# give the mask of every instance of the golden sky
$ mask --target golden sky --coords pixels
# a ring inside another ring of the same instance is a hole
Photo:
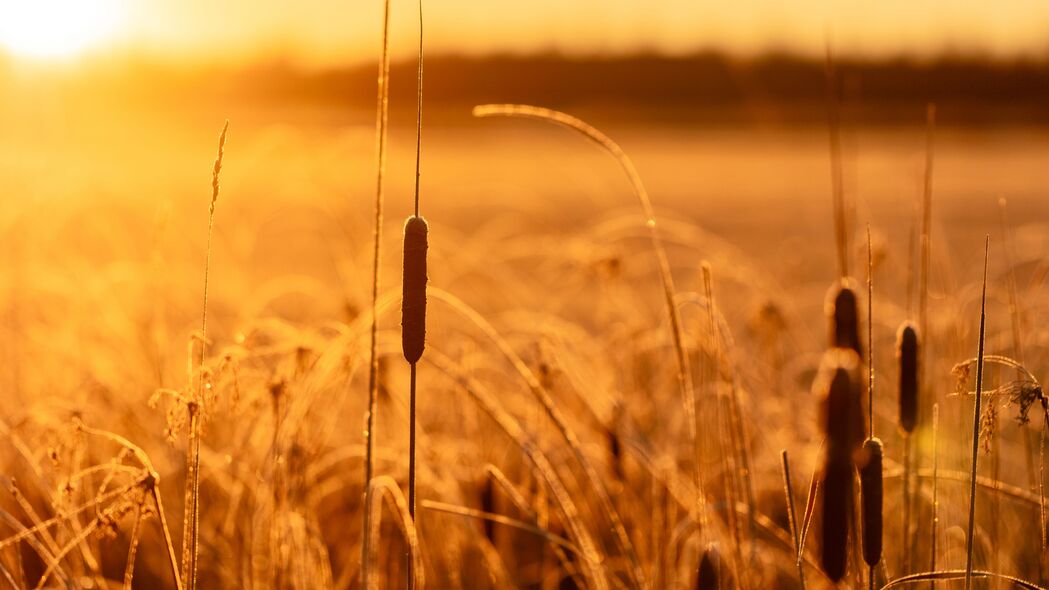
[[[646,50],[685,52],[711,48],[746,54],[772,49],[821,53],[826,30],[839,53],[928,55],[945,51],[986,52],[997,55],[1049,55],[1049,1],[924,0],[716,0],[443,0],[426,4],[427,48],[434,52],[531,52],[551,50],[584,54]],[[196,57],[212,61],[233,61],[280,56],[317,66],[371,59],[377,50],[382,4],[380,0],[0,0],[0,44],[17,53],[57,54],[145,49],[166,58]],[[391,27],[395,56],[407,55],[414,45],[416,3],[394,1]],[[20,15],[18,5],[42,7]],[[84,6],[100,7],[90,15]]]

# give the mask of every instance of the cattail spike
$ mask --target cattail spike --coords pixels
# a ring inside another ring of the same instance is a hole
[[[898,423],[900,428],[904,433],[909,434],[913,432],[917,423],[919,386],[920,348],[920,341],[917,328],[912,322],[908,321],[901,325],[897,333],[897,356],[899,371],[899,412]]]
[[[850,349],[863,356],[857,294],[854,288],[845,280],[833,285],[828,293],[826,303],[826,312],[828,316],[830,325],[830,346],[833,347]]]
[[[859,358],[853,351],[837,348],[826,352],[816,389],[822,396],[822,421],[826,442],[822,466],[822,522],[821,567],[832,581],[840,581],[845,575],[848,559],[848,539],[854,499],[854,460],[862,440],[862,425],[857,431],[856,424],[862,424],[858,374]]]
[[[882,442],[877,438],[869,438],[864,442],[863,451],[865,462],[859,470],[861,485],[862,521],[863,558],[872,569],[880,562],[882,554],[883,532],[883,458],[884,450]]]
[[[427,272],[428,226],[423,217],[413,216],[408,218],[404,228],[403,292],[402,305],[402,348],[405,359],[412,364],[416,363],[423,354],[425,342],[426,296]]]
[[[723,562],[720,555],[717,545],[712,543],[706,547],[702,555],[698,569],[695,584],[694,586],[695,590],[719,590],[724,580],[725,575]]]

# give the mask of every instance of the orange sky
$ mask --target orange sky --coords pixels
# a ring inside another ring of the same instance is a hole
[[[528,0],[520,3],[500,0],[444,0],[427,4],[427,47],[432,51],[486,52],[493,51],[527,52],[557,50],[573,53],[625,52],[643,49],[677,52],[713,48],[746,54],[775,48],[819,53],[828,29],[839,53],[927,55],[944,51],[987,52],[998,55],[1049,55],[1049,3],[1045,0],[1009,0],[1005,2],[928,0],[791,0]],[[101,40],[91,40],[93,52],[143,47],[164,57],[194,56],[214,61],[233,61],[277,56],[288,57],[311,66],[370,59],[377,50],[382,1],[376,0],[103,0],[120,12],[118,25]],[[393,1],[392,41],[396,55],[405,55],[414,45],[416,3]],[[62,7],[94,0],[30,0],[57,5],[52,14],[64,14]],[[78,27],[83,18],[80,14],[66,27]],[[0,26],[0,46],[6,42]]]

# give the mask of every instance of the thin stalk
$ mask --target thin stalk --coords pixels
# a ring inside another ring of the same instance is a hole
[[[873,263],[872,246],[870,226],[868,222],[867,227],[868,281],[868,319],[867,323],[868,331],[868,417],[869,423],[868,430],[870,438],[874,438],[874,359],[873,330]]]
[[[785,448],[781,453],[782,471],[786,504],[787,504],[790,531],[795,553],[795,559],[798,570],[800,589],[805,590],[806,588],[803,563],[800,544],[800,540],[794,495],[789,465],[788,453]]]
[[[408,496],[408,511],[413,523],[415,522],[416,508],[416,478],[417,474],[416,453],[416,389],[417,363],[410,363],[410,386],[409,409],[410,422],[409,451]],[[409,588],[413,589],[416,585],[412,573],[412,560],[408,559]]]
[[[910,569],[910,541],[911,515],[910,490],[912,465],[911,452],[912,441],[911,436],[905,433],[903,436],[903,475],[902,490],[903,512],[903,526],[902,553],[900,561],[900,565],[904,572],[909,573]]]
[[[133,522],[134,522],[130,538],[130,542],[127,557],[123,585],[124,590],[131,590],[139,542],[141,525],[143,518],[143,505],[145,501],[145,494],[142,499],[137,505]]]
[[[197,579],[197,563],[199,551],[199,504],[201,416],[204,403],[204,364],[206,356],[207,336],[207,311],[209,282],[215,209],[219,192],[219,178],[229,124],[227,119],[220,134],[217,156],[213,167],[212,196],[209,206],[209,217],[203,285],[201,330],[196,397],[190,407],[191,418],[189,431],[192,467],[189,471],[191,476],[191,497],[186,509],[190,511],[190,529],[188,551],[189,562],[186,575],[190,590],[195,590]]]
[[[937,562],[937,539],[939,520],[938,480],[939,474],[938,463],[939,425],[939,404],[933,404],[932,411],[932,458],[933,462],[932,483],[932,514],[930,548],[930,571],[935,571]],[[934,589],[935,585],[935,581],[930,581],[930,590]]]
[[[923,181],[922,226],[920,242],[919,299],[919,321],[920,333],[928,350],[929,337],[927,320],[928,302],[928,290],[931,260],[931,230],[932,188],[934,153],[934,141],[936,117],[936,105],[931,103],[927,107],[926,144],[926,155]]]
[[[409,410],[410,417],[409,450],[408,511],[413,523],[415,523],[416,513],[417,446],[417,362],[410,362],[410,377]],[[421,142],[423,98],[423,2],[419,0],[418,7],[419,42],[418,51],[417,94],[417,136],[415,170],[414,205],[414,217],[419,219],[421,164]],[[413,573],[414,563],[409,555],[408,564],[409,589],[414,590],[416,586],[416,579]]]
[[[970,479],[970,494],[966,549],[966,561],[965,590],[971,590],[972,583],[974,544],[977,464],[978,465],[983,372],[984,366],[983,362],[986,321],[986,305],[987,265],[989,249],[989,235],[985,241],[985,253],[980,323],[977,360],[976,392],[974,406],[972,457]]]
[[[871,231],[869,222],[866,227],[868,260],[867,271],[868,295],[868,316],[867,320],[868,334],[867,360],[868,368],[868,432],[871,439],[875,438],[874,425],[874,356],[873,333],[873,261]],[[868,565],[868,584],[869,590],[874,590],[875,586],[874,565]]]
[[[738,471],[742,472],[742,484],[748,508],[748,534],[750,541],[750,558],[752,562],[755,557],[756,549],[756,531],[754,509],[755,503],[750,471],[749,453],[741,413],[741,402],[734,374],[731,382],[730,413],[730,422],[733,428],[732,432],[733,452],[740,462]],[[721,352],[721,337],[715,317],[716,305],[712,282],[712,272],[709,263],[704,261],[702,265],[705,293],[707,300],[709,328],[714,347],[714,385],[716,391],[720,381]],[[746,571],[743,571],[744,582],[747,578]]]
[[[168,560],[173,580],[175,584],[176,590],[183,590],[183,585],[178,566],[175,549],[158,487],[159,482],[155,472],[152,476],[152,483],[148,489],[153,497],[157,510],[158,517],[168,553]]]
[[[378,397],[378,379],[377,314],[380,277],[380,255],[385,177],[388,108],[389,46],[388,41],[390,4],[389,0],[385,0],[384,9],[381,58],[379,67],[376,132],[377,170],[375,201],[375,223],[373,233],[374,246],[373,253],[370,346],[368,406],[364,436],[366,443],[365,472],[364,486],[366,490],[373,476],[374,466],[374,431]]]

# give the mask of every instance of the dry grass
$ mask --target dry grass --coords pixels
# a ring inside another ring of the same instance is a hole
[[[895,236],[877,208],[852,202],[833,63],[829,59],[832,245],[823,216],[799,241],[768,258],[750,257],[769,240],[700,228],[727,220],[690,215],[681,199],[652,202],[640,171],[645,145],[626,131],[622,145],[578,117],[539,107],[495,104],[476,108],[474,115],[526,117],[569,127],[603,150],[567,163],[559,151],[516,151],[514,174],[541,176],[565,163],[580,179],[549,181],[552,196],[601,194],[585,206],[551,203],[555,224],[481,211],[480,220],[427,184],[426,222],[418,207],[423,147],[421,46],[415,150],[405,148],[386,175],[387,144],[412,143],[388,128],[389,40],[383,32],[375,132],[377,162],[335,140],[295,159],[308,140],[274,157],[272,136],[218,147],[206,237],[199,198],[142,229],[140,210],[113,201],[55,228],[47,215],[0,220],[7,240],[1,378],[11,394],[0,415],[0,586],[16,588],[472,588],[722,589],[1013,585],[1037,589],[1047,585],[1043,454],[1049,403],[1037,377],[1049,366],[1044,289],[1049,257],[1037,223],[1010,227],[998,202],[1005,256],[986,257],[982,284],[972,271],[972,226],[947,227],[933,252],[932,168],[935,110],[928,109],[920,216],[911,236]],[[545,130],[488,121],[455,128],[460,141],[534,133],[532,145],[572,143]],[[847,273],[858,264],[848,236],[858,214],[868,215],[866,296]],[[641,212],[610,206],[622,188],[603,166],[608,153],[625,174]],[[348,198],[338,175],[352,158],[355,176],[374,183],[374,199]],[[407,217],[400,246],[383,208]],[[222,220],[215,222],[219,169],[224,167]],[[533,203],[528,194],[506,200],[511,210]],[[907,292],[914,290],[920,305],[912,323]],[[196,290],[203,260],[204,306]],[[271,196],[286,182],[286,200]],[[498,153],[502,142],[476,148]]]

